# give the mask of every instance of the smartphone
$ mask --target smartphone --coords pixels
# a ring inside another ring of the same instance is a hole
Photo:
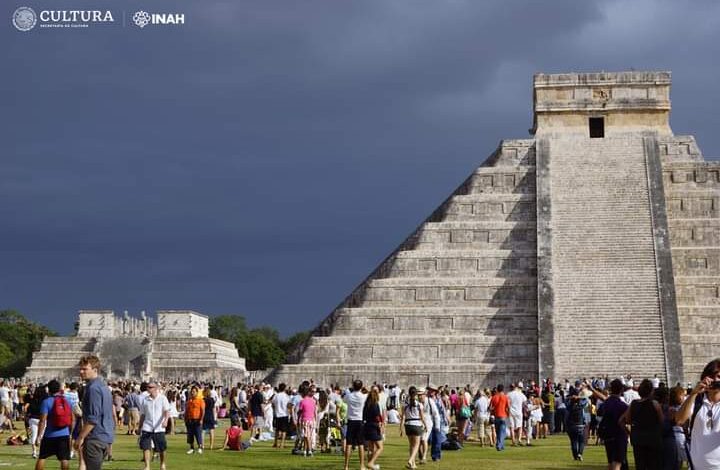
[[[716,380],[712,382],[711,382],[709,386],[710,389],[720,389],[720,380]]]

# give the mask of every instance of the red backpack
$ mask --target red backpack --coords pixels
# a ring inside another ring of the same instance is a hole
[[[70,404],[64,396],[60,395],[55,395],[53,406],[50,412],[49,420],[52,427],[59,429],[69,427],[72,423],[72,410]]]

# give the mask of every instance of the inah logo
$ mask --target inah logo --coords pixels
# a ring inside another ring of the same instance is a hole
[[[14,25],[18,30],[23,31],[28,31],[34,28],[37,22],[37,16],[35,12],[32,8],[26,7],[20,7],[15,10],[13,16],[12,21]]]
[[[141,28],[143,28],[150,23],[151,19],[150,15],[147,12],[143,11],[138,11],[134,13],[133,18],[134,23]]]
[[[136,12],[133,16],[133,22],[142,29],[149,24],[156,25],[174,25],[185,24],[185,15],[182,13],[149,13],[141,10]]]

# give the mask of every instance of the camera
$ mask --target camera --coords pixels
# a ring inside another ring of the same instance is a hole
[[[712,382],[711,382],[708,388],[711,389],[716,389],[714,390],[720,389],[720,380],[716,380]]]

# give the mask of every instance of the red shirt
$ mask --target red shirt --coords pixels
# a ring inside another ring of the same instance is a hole
[[[497,393],[491,398],[490,402],[490,406],[493,411],[492,414],[497,418],[507,418],[509,405],[507,396],[503,392]]]

